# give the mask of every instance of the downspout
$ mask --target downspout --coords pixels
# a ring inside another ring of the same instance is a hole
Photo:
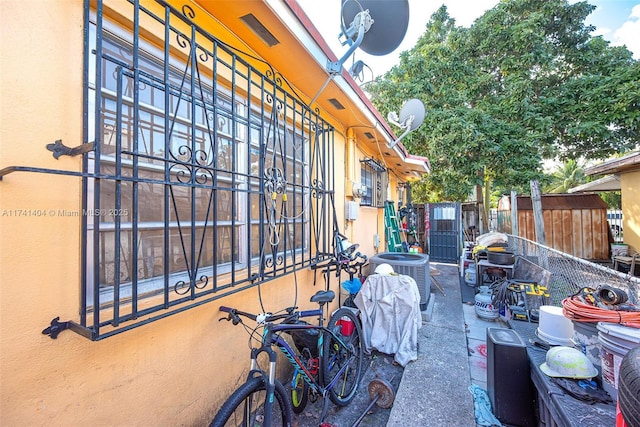
[[[356,182],[355,157],[355,137],[353,128],[347,128],[347,140],[345,158],[346,156],[345,167],[345,185],[352,186],[353,182]],[[345,193],[349,194],[348,189]]]
[[[355,166],[356,162],[355,158],[356,154],[355,141],[355,133],[353,128],[346,128],[346,137],[347,139],[345,149],[345,171],[344,169],[345,179],[344,183],[345,187],[345,191],[344,193],[345,213],[347,208],[348,196],[352,197],[351,201],[355,200],[353,192],[353,186],[356,179],[356,168]],[[345,217],[344,226],[345,234],[350,224]],[[353,240],[353,228],[349,234],[350,240]]]

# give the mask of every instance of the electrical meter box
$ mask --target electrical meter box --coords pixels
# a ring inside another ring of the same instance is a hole
[[[357,219],[358,215],[358,209],[359,207],[357,202],[353,201],[349,201],[346,203],[345,210],[345,219],[348,221],[353,221]]]

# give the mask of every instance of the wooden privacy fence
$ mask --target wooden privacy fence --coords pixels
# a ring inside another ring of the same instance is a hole
[[[610,259],[610,245],[613,241],[607,221],[607,205],[597,194],[554,194],[541,196],[546,245],[561,252],[583,259],[600,261]],[[533,205],[529,196],[517,196],[517,205],[518,236],[531,241],[536,241]],[[498,210],[498,231],[512,234],[511,213],[511,206],[502,205]]]

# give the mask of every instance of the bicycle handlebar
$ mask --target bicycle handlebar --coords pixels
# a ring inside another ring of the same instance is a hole
[[[365,255],[359,252],[356,252],[355,255],[356,258],[360,258],[363,260],[353,263],[356,265],[362,265],[367,262],[368,257]]]
[[[235,325],[242,322],[241,316],[248,318],[259,323],[273,322],[274,321],[291,317],[295,315],[295,311],[297,307],[290,307],[285,309],[286,313],[276,314],[266,313],[257,315],[226,306],[220,306],[219,311],[228,313],[226,320],[231,321]]]
[[[342,269],[346,269],[356,271],[356,269],[365,265],[369,257],[357,251],[352,259],[345,259],[341,261],[333,257],[327,261],[320,263],[311,265],[310,268],[314,270],[321,269],[327,269],[331,271],[335,271],[339,268]],[[358,257],[360,260],[358,261]]]

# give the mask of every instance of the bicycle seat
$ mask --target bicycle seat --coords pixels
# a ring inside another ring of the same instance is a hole
[[[335,292],[331,290],[327,290],[329,291],[319,291],[310,298],[310,302],[313,302],[321,304],[327,303],[332,301],[335,297]]]

